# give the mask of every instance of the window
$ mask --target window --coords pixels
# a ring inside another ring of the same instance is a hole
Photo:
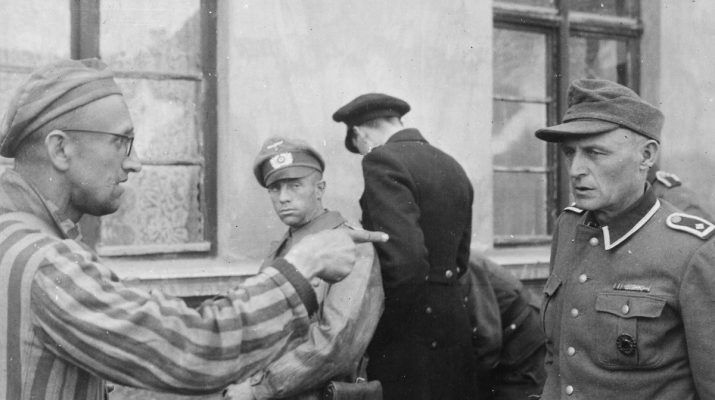
[[[115,71],[117,82],[123,90],[133,119],[137,136],[135,147],[144,166],[140,174],[131,174],[120,210],[114,214],[100,218],[85,216],[81,222],[84,236],[103,256],[119,256],[166,253],[210,252],[215,239],[215,147],[216,139],[215,95],[216,0],[76,0],[61,2],[54,0],[18,0],[0,4],[2,15],[13,15],[0,36],[0,109],[4,110],[15,89],[29,72],[37,66],[56,59],[100,57]],[[6,167],[11,160],[2,160]]]
[[[601,78],[613,80],[638,90],[639,67],[638,63],[639,41],[642,31],[639,0],[594,1],[590,0],[502,0],[494,2],[493,69],[493,126],[492,139],[494,186],[494,223],[495,245],[545,244],[549,242],[556,216],[569,201],[567,179],[556,146],[535,139],[533,135],[536,129],[558,123],[566,108],[566,91],[570,80],[582,78]]]

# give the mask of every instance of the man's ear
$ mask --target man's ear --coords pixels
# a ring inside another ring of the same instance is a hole
[[[45,138],[44,144],[49,160],[55,168],[61,171],[66,171],[69,167],[69,162],[73,151],[69,136],[64,132],[60,130],[52,130]]]
[[[640,152],[642,158],[641,165],[641,169],[648,169],[654,166],[656,162],[659,150],[659,144],[657,141],[650,139],[652,140],[648,140],[641,145]]]

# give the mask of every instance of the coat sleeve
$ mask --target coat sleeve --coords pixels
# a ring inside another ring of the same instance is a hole
[[[33,276],[29,293],[36,332],[47,349],[59,357],[111,381],[130,386],[184,394],[208,393],[222,388],[229,383],[249,376],[262,368],[294,338],[305,335],[309,324],[308,311],[294,285],[274,267],[267,268],[224,296],[204,303],[197,309],[190,308],[180,299],[127,287],[91,253],[76,241],[55,241],[25,261],[39,263]]]
[[[710,399],[715,398],[715,376],[712,372],[715,368],[715,342],[712,338],[713,328],[715,324],[715,242],[711,239],[694,255],[683,276],[679,293],[679,300],[682,315],[691,370],[697,393],[697,398],[704,399]]]
[[[376,244],[381,263],[386,299],[386,312],[404,312],[423,297],[427,287],[425,278],[429,270],[428,254],[423,233],[419,224],[420,210],[416,196],[417,189],[409,172],[399,160],[387,152],[373,151],[365,156],[362,163],[365,183],[365,189],[361,201],[363,213],[363,223],[368,230],[385,231],[391,238],[385,243]]]
[[[284,398],[324,386],[328,380],[353,374],[373,335],[382,311],[384,298],[379,263],[371,244],[358,245],[358,258],[353,271],[342,281],[329,286],[318,321],[311,324],[308,336],[295,347],[270,364],[265,370],[252,379],[253,385],[253,397],[257,399]]]

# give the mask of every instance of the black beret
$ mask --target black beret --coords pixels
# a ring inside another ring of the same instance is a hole
[[[665,117],[660,110],[643,100],[631,89],[611,81],[596,79],[580,79],[572,82],[568,90],[568,108],[561,124],[537,130],[535,134],[537,138],[552,142],[559,142],[579,135],[584,136],[605,133],[620,127],[626,128],[646,137],[660,142],[661,131]]]
[[[332,117],[336,122],[343,122],[348,125],[348,128],[345,140],[345,145],[348,150],[354,153],[358,153],[358,149],[353,145],[353,139],[355,134],[351,127],[379,118],[396,117],[401,117],[411,110],[408,103],[398,98],[380,93],[368,93],[357,97],[336,111]]]

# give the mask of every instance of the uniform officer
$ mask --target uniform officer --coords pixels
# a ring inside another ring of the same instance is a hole
[[[647,174],[658,154],[663,114],[628,88],[609,81],[584,79],[572,82],[568,90],[569,106],[562,124],[538,130],[535,135],[540,139],[558,143],[567,162],[570,184],[575,204],[563,211],[557,222],[552,247],[551,272],[544,289],[542,315],[547,341],[546,369],[547,378],[541,399],[715,399],[715,342],[711,339],[715,318],[715,243],[712,238],[715,226],[707,220],[682,212],[667,202],[658,199],[647,181]]]
[[[404,399],[472,399],[474,394],[473,379],[474,359],[471,347],[471,330],[458,279],[468,268],[471,227],[473,192],[471,184],[462,168],[452,157],[429,144],[417,129],[404,129],[400,118],[411,109],[403,100],[385,94],[371,93],[359,96],[335,112],[332,118],[337,122],[344,122],[349,127],[345,143],[349,151],[364,154],[362,164],[365,186],[360,202],[364,227],[369,229],[378,227],[390,235],[390,244],[376,247],[381,263],[386,298],[385,311],[369,348],[368,376],[382,382],[385,400]]]
[[[712,220],[711,214],[702,205],[698,195],[684,185],[680,178],[675,174],[653,168],[649,171],[648,180],[652,186],[655,193],[658,198],[666,200],[677,208],[686,213],[698,216],[708,220]]]

